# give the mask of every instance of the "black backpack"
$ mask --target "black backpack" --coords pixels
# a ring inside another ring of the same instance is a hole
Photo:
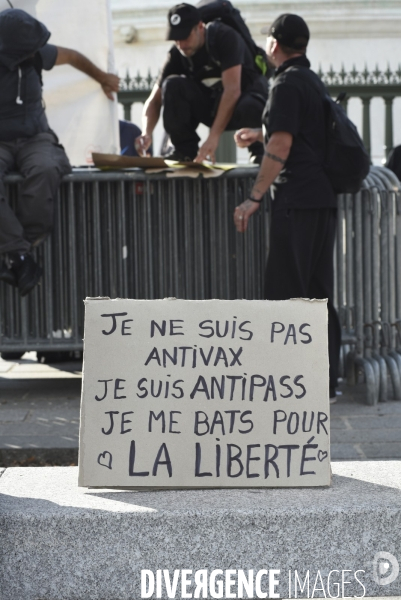
[[[356,193],[361,189],[362,183],[369,172],[371,162],[368,154],[356,128],[339,102],[332,99],[328,93],[326,87],[314,73],[308,69],[294,66],[286,70],[299,74],[303,79],[308,81],[323,99],[326,118],[326,153],[324,163],[324,170],[333,188],[336,193]]]
[[[347,116],[345,111],[339,102],[335,102],[326,92],[325,102],[327,125],[327,145],[324,170],[335,192],[340,193],[356,193],[361,189],[363,181],[369,172],[371,163],[370,158],[355,126]]]
[[[268,64],[266,53],[262,48],[258,47],[252,38],[250,32],[241,15],[239,10],[234,7],[229,0],[202,0],[196,5],[201,14],[202,21],[206,24],[215,21],[219,21],[231,27],[240,34],[254,57],[255,64],[259,72],[263,75],[270,76],[270,68]]]

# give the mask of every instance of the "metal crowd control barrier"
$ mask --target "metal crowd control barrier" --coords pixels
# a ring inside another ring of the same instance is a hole
[[[83,334],[83,299],[87,296],[127,297],[152,299],[172,296],[191,299],[238,298],[258,299],[263,297],[264,264],[268,249],[269,212],[261,209],[251,220],[247,235],[236,234],[232,220],[233,208],[248,196],[257,168],[238,168],[215,179],[168,178],[165,174],[146,175],[140,171],[100,172],[94,169],[76,170],[64,179],[56,206],[54,234],[35,252],[44,269],[43,282],[26,298],[21,299],[13,288],[0,282],[0,352],[81,350]],[[373,166],[359,194],[339,196],[338,232],[335,256],[336,301],[343,332],[341,369],[351,384],[363,375],[367,384],[367,403],[374,404],[391,396],[401,400],[401,279],[397,276],[401,263],[401,205],[400,184],[394,174],[383,168]],[[10,200],[15,202],[20,176],[12,175],[7,178]]]
[[[343,330],[343,366],[348,382],[352,384],[356,382],[359,374],[363,374],[367,385],[367,403],[373,405],[390,397],[401,400],[401,280],[398,274],[401,264],[401,206],[400,183],[392,172],[382,167],[372,167],[359,194],[339,196],[337,245],[336,250],[336,273],[337,305]]]
[[[37,249],[37,257],[44,269],[43,282],[22,300],[13,288],[0,281],[0,352],[15,352],[26,350],[54,351],[82,349],[83,327],[83,299],[87,296],[125,297],[147,299],[170,297],[193,299],[224,298],[263,298],[263,273],[267,247],[267,212],[262,209],[252,221],[249,236],[235,233],[232,217],[235,206],[246,198],[258,168],[239,168],[216,179],[167,178],[165,174],[145,175],[141,171],[101,172],[94,170],[78,170],[64,178],[56,208],[55,227],[51,237]],[[11,202],[15,201],[20,176],[9,176],[7,180]]]

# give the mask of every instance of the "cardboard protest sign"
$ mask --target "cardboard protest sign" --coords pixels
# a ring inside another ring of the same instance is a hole
[[[84,363],[80,437],[79,486],[158,488],[261,487],[330,486],[327,312],[327,302],[320,300],[257,301],[115,300],[101,298],[86,300]]]

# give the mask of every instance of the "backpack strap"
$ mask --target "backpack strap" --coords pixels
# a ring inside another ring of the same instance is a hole
[[[219,27],[219,21],[211,21],[206,24],[205,29],[205,46],[209,57],[213,63],[219,67],[221,67],[221,63],[213,55],[213,51],[216,33]]]

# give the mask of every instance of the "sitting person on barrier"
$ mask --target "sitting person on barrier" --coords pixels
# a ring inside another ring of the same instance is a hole
[[[268,91],[266,78],[263,74],[243,37],[233,28],[220,21],[213,21],[205,25],[202,21],[202,13],[195,6],[183,3],[175,6],[168,12],[168,40],[174,40],[175,44],[170,50],[157,82],[144,106],[142,134],[136,142],[143,153],[150,147],[152,133],[159,119],[162,107],[164,127],[175,150],[165,158],[182,161],[195,160],[200,162],[208,158],[214,162],[220,136],[226,130],[234,130],[240,127],[255,127],[259,126]],[[199,137],[196,131],[200,122],[210,127],[209,136],[198,150]],[[252,161],[257,162],[263,155],[263,145],[257,141],[249,147]]]
[[[116,75],[102,71],[83,55],[73,50],[47,44],[50,34],[46,27],[23,10],[9,9],[0,12],[0,254],[4,257],[0,272],[0,280],[18,287],[21,296],[28,294],[40,280],[42,269],[32,257],[31,250],[46,238],[53,226],[53,206],[62,176],[72,170],[64,150],[53,131],[49,128],[42,99],[42,69],[49,70],[56,65],[69,64],[99,82],[108,99],[113,100],[113,93],[118,90],[119,80]],[[14,213],[5,196],[4,175],[13,170],[18,170],[23,176],[16,213]]]
[[[234,220],[237,230],[243,233],[247,228],[249,218],[258,210],[265,192],[270,188],[272,202],[269,252],[265,275],[265,298],[269,300],[283,300],[293,298],[328,298],[328,322],[330,377],[330,403],[335,402],[341,337],[341,331],[338,316],[333,304],[334,290],[334,270],[333,259],[336,230],[337,199],[330,182],[323,168],[326,144],[326,129],[323,97],[318,94],[312,83],[320,78],[310,70],[310,64],[305,54],[309,38],[309,30],[304,20],[297,15],[285,14],[277,18],[270,28],[261,31],[268,34],[266,45],[267,56],[276,70],[263,118],[266,145],[263,161],[256,181],[249,198],[235,209]],[[242,147],[264,138],[261,129],[243,129],[236,133],[237,144]]]

